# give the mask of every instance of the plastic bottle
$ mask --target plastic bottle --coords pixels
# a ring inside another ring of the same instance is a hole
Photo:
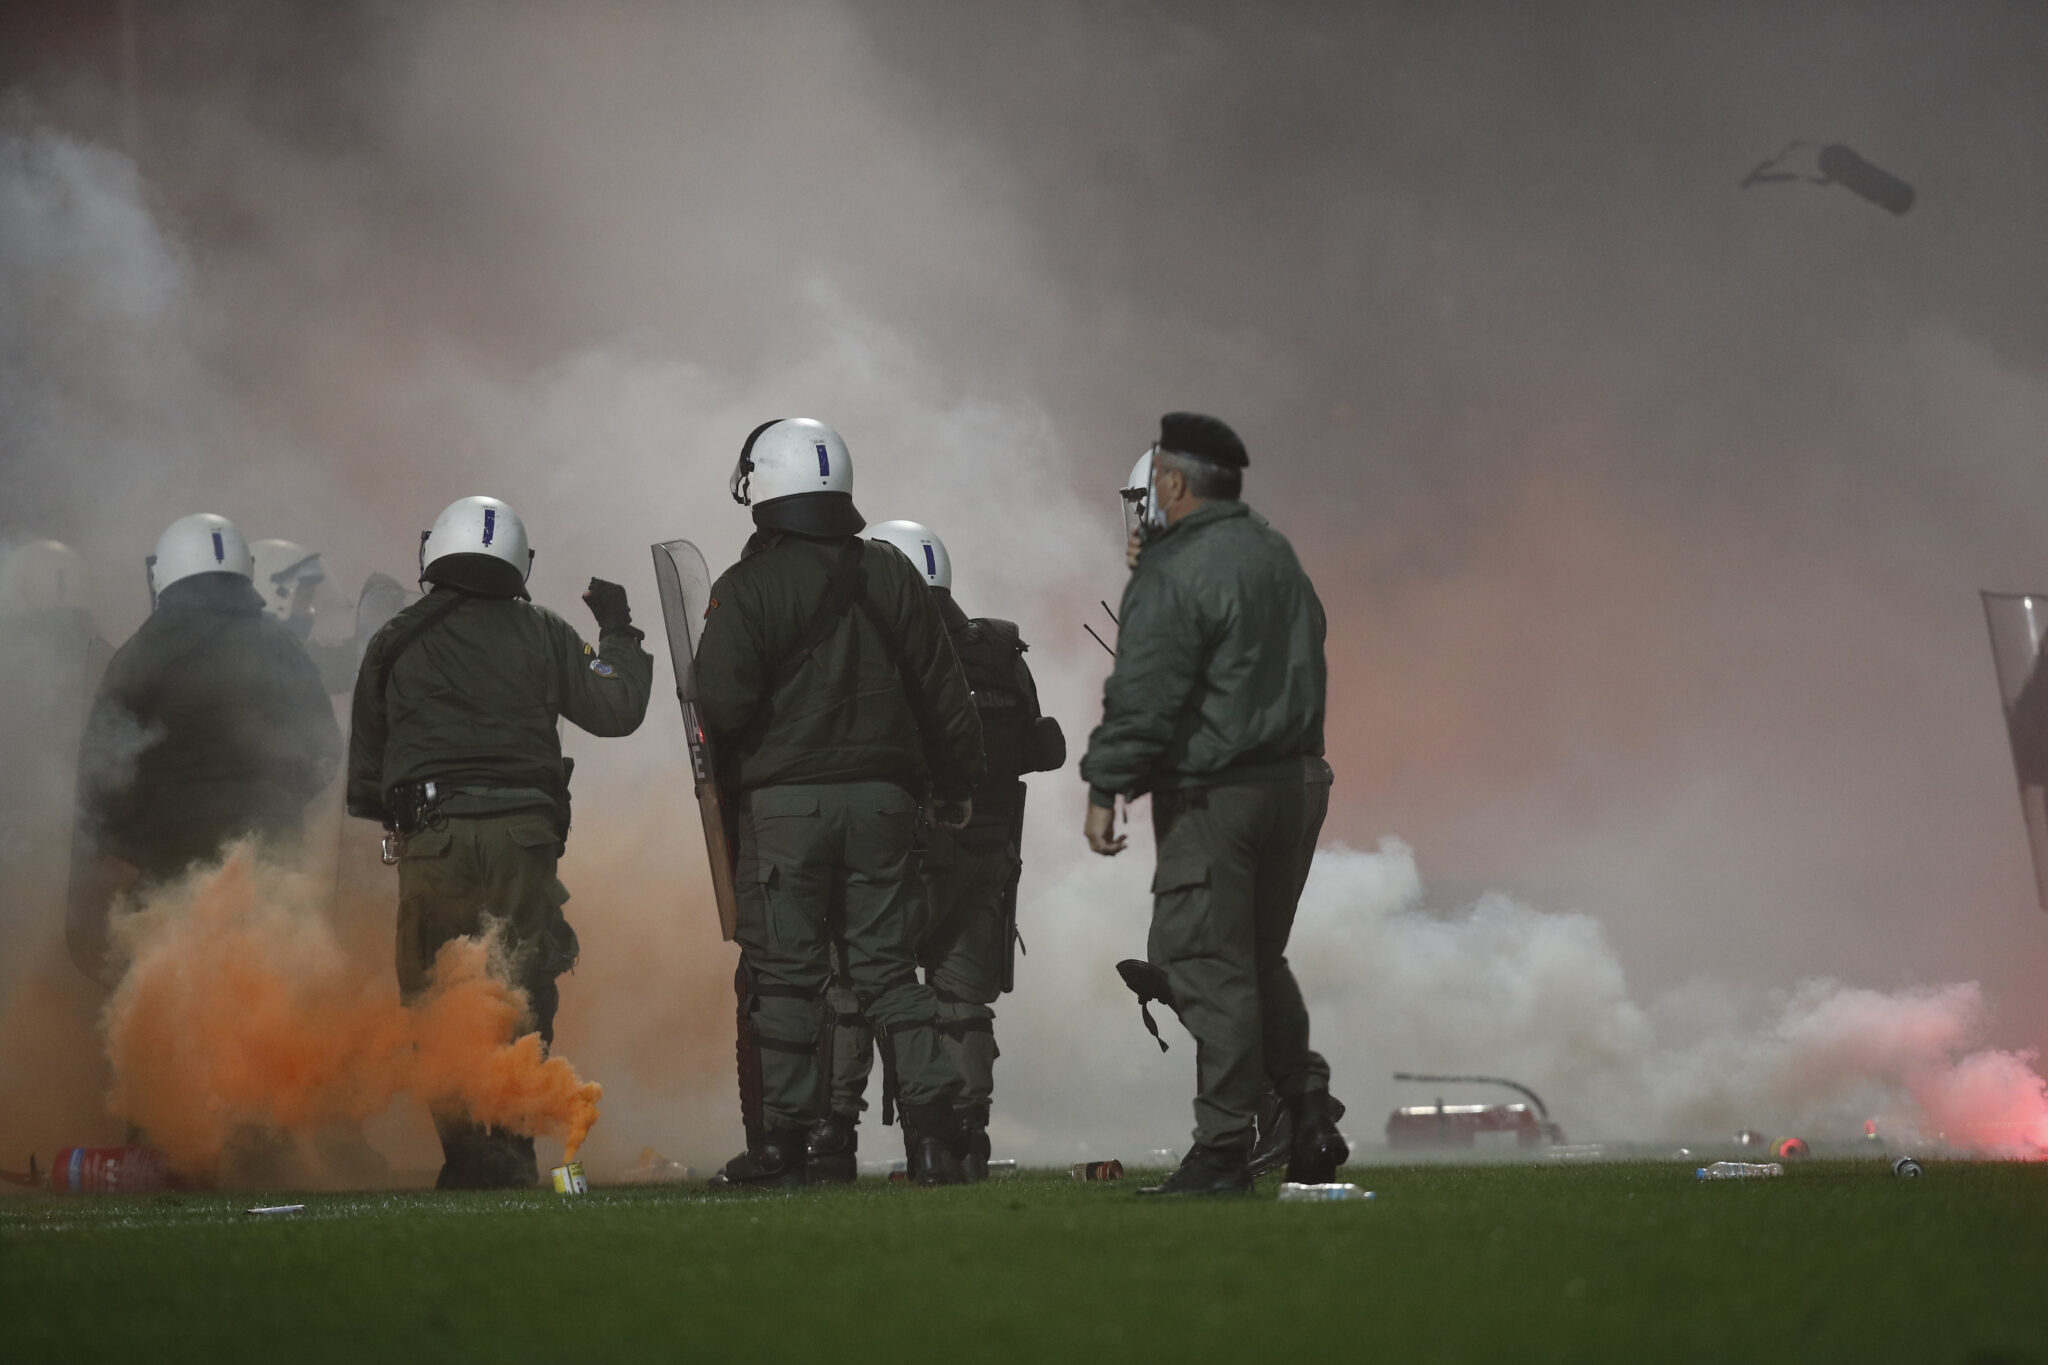
[[[1782,1176],[1785,1168],[1779,1163],[1752,1163],[1725,1161],[1719,1161],[1697,1169],[1696,1176],[1699,1180],[1760,1178]]]
[[[1278,1199],[1283,1202],[1313,1202],[1370,1201],[1376,1198],[1375,1192],[1362,1189],[1352,1182],[1312,1184],[1285,1182],[1279,1188]]]

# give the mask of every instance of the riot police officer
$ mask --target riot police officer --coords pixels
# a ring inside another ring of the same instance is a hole
[[[938,1000],[942,1046],[954,1056],[965,1086],[955,1112],[957,1153],[969,1181],[985,1178],[990,1151],[988,1136],[996,1046],[993,1003],[1013,985],[1017,895],[1027,772],[1054,771],[1065,762],[1065,741],[1056,720],[1042,714],[1019,628],[1011,621],[967,617],[952,594],[952,561],[943,541],[920,523],[897,520],[867,527],[868,536],[896,546],[924,579],[935,599],[966,677],[982,727],[987,772],[972,792],[972,822],[955,833],[933,833],[921,861],[925,919],[917,957]],[[811,1133],[808,1152],[812,1178],[855,1178],[858,1123],[872,1061],[871,1034],[851,1001],[837,1001],[831,1112]]]
[[[1134,500],[1145,522],[1143,543],[1122,599],[1118,656],[1104,690],[1104,713],[1080,768],[1091,789],[1084,837],[1095,852],[1114,857],[1127,843],[1113,828],[1116,800],[1151,793],[1157,852],[1148,958],[1165,972],[1182,1019],[1198,1042],[1194,1145],[1178,1170],[1151,1192],[1211,1194],[1247,1191],[1260,1097],[1270,1084],[1290,1111],[1290,1180],[1326,1182],[1348,1155],[1328,1091],[1329,1065],[1309,1047],[1309,1017],[1284,953],[1326,810],[1331,774],[1323,755],[1326,616],[1289,543],[1239,498],[1248,455],[1236,433],[1213,416],[1168,413],[1141,469],[1148,495]]]
[[[91,975],[105,975],[106,917],[111,889],[125,881],[162,882],[214,857],[233,839],[253,835],[272,853],[295,854],[302,838],[304,808],[333,778],[342,744],[328,697],[310,661],[286,627],[267,618],[252,582],[252,555],[239,530],[224,517],[203,513],[181,518],[165,530],[148,562],[153,613],[109,661],[81,739],[76,847],[67,935],[76,963]]]
[[[806,1182],[808,1131],[826,1116],[818,1054],[835,941],[859,1008],[893,1058],[912,1177],[926,1183],[956,1183],[964,1178],[956,1152],[963,1083],[941,1042],[938,998],[916,975],[919,890],[913,852],[923,797],[936,828],[958,830],[971,819],[970,795],[984,768],[980,725],[936,602],[907,560],[891,546],[859,537],[865,523],[852,503],[852,465],[840,435],[813,419],[778,419],[755,428],[744,443],[732,482],[734,499],[751,508],[757,529],[741,559],[713,584],[695,663],[702,711],[728,770],[720,778],[739,810],[737,938],[747,990],[743,1027],[757,1044],[761,1114],[749,1123],[749,1149],[726,1164],[715,1184],[793,1186]]]
[[[448,506],[421,540],[420,579],[428,594],[390,619],[370,640],[355,687],[347,785],[349,814],[383,822],[397,844],[400,889],[396,952],[400,991],[408,1001],[424,992],[440,946],[498,925],[530,1013],[523,1025],[551,1043],[560,974],[575,964],[579,944],[561,909],[570,895],[555,873],[570,829],[569,762],[561,754],[558,717],[600,736],[626,736],[639,727],[649,701],[653,667],[620,585],[593,578],[584,597],[601,632],[593,650],[563,618],[531,602],[525,585],[532,558],[524,523],[511,507],[492,497],[467,497]],[[443,1111],[434,1115],[445,1155],[438,1188],[530,1187],[539,1176],[532,1139],[474,1124],[463,1113]]]

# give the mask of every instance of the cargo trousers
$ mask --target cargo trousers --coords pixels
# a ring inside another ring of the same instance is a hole
[[[923,858],[920,880],[923,894],[917,960],[934,992],[940,1049],[963,1082],[958,1104],[986,1107],[993,1094],[993,1065],[999,1054],[994,1035],[994,1003],[999,997],[1007,948],[1002,901],[1020,866],[1007,828],[979,833],[972,827],[957,834],[935,833]],[[873,1063],[872,1037],[845,987],[836,984],[831,998],[839,1013],[834,1039],[831,1108],[836,1113],[855,1117],[866,1107],[865,1094]]]
[[[1148,958],[1167,973],[1183,1023],[1196,1040],[1197,1085],[1194,1140],[1204,1146],[1246,1149],[1253,1143],[1259,1099],[1269,1084],[1287,1101],[1328,1087],[1329,1066],[1309,1045],[1310,1019],[1285,953],[1328,803],[1328,785],[1288,779],[1153,793],[1153,815],[1157,852]]]
[[[556,874],[561,841],[551,809],[507,809],[459,796],[451,798],[431,825],[403,838],[399,868],[400,898],[396,929],[396,966],[402,998],[409,1004],[427,991],[436,954],[448,941],[482,934],[495,923],[500,925],[514,983],[527,994],[528,1012],[517,1032],[536,1032],[550,1045],[559,995],[555,978],[575,965],[579,946],[561,910],[570,896]],[[524,1186],[538,1182],[533,1138],[475,1124],[460,1110],[437,1105],[432,1112],[445,1155],[440,1188]]]
[[[917,978],[915,953],[922,917],[914,847],[918,808],[907,790],[890,782],[767,786],[747,794],[740,820],[736,929],[760,1052],[763,1123],[770,1130],[809,1126],[824,1117],[830,1079],[820,1077],[819,1045],[834,969],[834,942],[855,1009],[879,1030],[881,1046],[892,1049],[905,1116],[958,1104],[962,1078],[939,1045],[937,996]]]

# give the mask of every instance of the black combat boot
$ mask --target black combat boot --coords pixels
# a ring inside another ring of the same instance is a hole
[[[965,1183],[966,1179],[956,1148],[959,1126],[952,1108],[942,1105],[906,1106],[900,1112],[909,1179],[920,1185],[951,1185]]]
[[[513,1189],[532,1188],[540,1183],[534,1139],[496,1127],[487,1129],[482,1150],[481,1170],[485,1189]]]
[[[1285,1180],[1296,1183],[1321,1184],[1333,1181],[1339,1168],[1349,1158],[1350,1150],[1337,1125],[1345,1111],[1344,1106],[1321,1089],[1305,1093],[1291,1103],[1292,1147]]]
[[[1224,1195],[1243,1194],[1252,1190],[1253,1180],[1248,1168],[1249,1150],[1244,1147],[1214,1147],[1197,1144],[1188,1153],[1177,1170],[1159,1185],[1139,1188],[1140,1195]]]
[[[954,1113],[958,1136],[954,1148],[967,1183],[977,1183],[987,1179],[991,1147],[987,1131],[990,1109],[989,1103],[960,1106]]]
[[[762,1188],[799,1188],[806,1182],[806,1130],[800,1126],[770,1130],[759,1143],[731,1160],[709,1181],[709,1188],[716,1189],[739,1187]]]
[[[857,1118],[833,1112],[811,1128],[807,1140],[806,1177],[810,1183],[849,1183],[857,1180]]]
[[[533,1140],[496,1127],[485,1127],[463,1119],[437,1118],[445,1161],[436,1180],[437,1190],[490,1190],[530,1188],[538,1183],[538,1171]]]

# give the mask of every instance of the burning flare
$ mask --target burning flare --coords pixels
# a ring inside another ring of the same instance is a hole
[[[128,965],[101,1021],[114,1078],[108,1107],[139,1127],[179,1172],[206,1179],[218,1176],[224,1150],[248,1131],[307,1133],[327,1125],[358,1123],[382,1111],[403,1091],[435,1105],[460,1103],[477,1120],[533,1135],[561,1135],[571,1160],[598,1116],[599,1084],[580,1080],[567,1060],[545,1055],[538,1033],[513,1036],[528,1008],[524,993],[508,982],[496,936],[450,942],[439,952],[429,993],[406,1009],[388,976],[373,977],[347,958],[322,912],[322,898],[309,878],[261,863],[247,846],[236,846],[220,867],[203,869],[155,894],[118,924],[115,937]]]

